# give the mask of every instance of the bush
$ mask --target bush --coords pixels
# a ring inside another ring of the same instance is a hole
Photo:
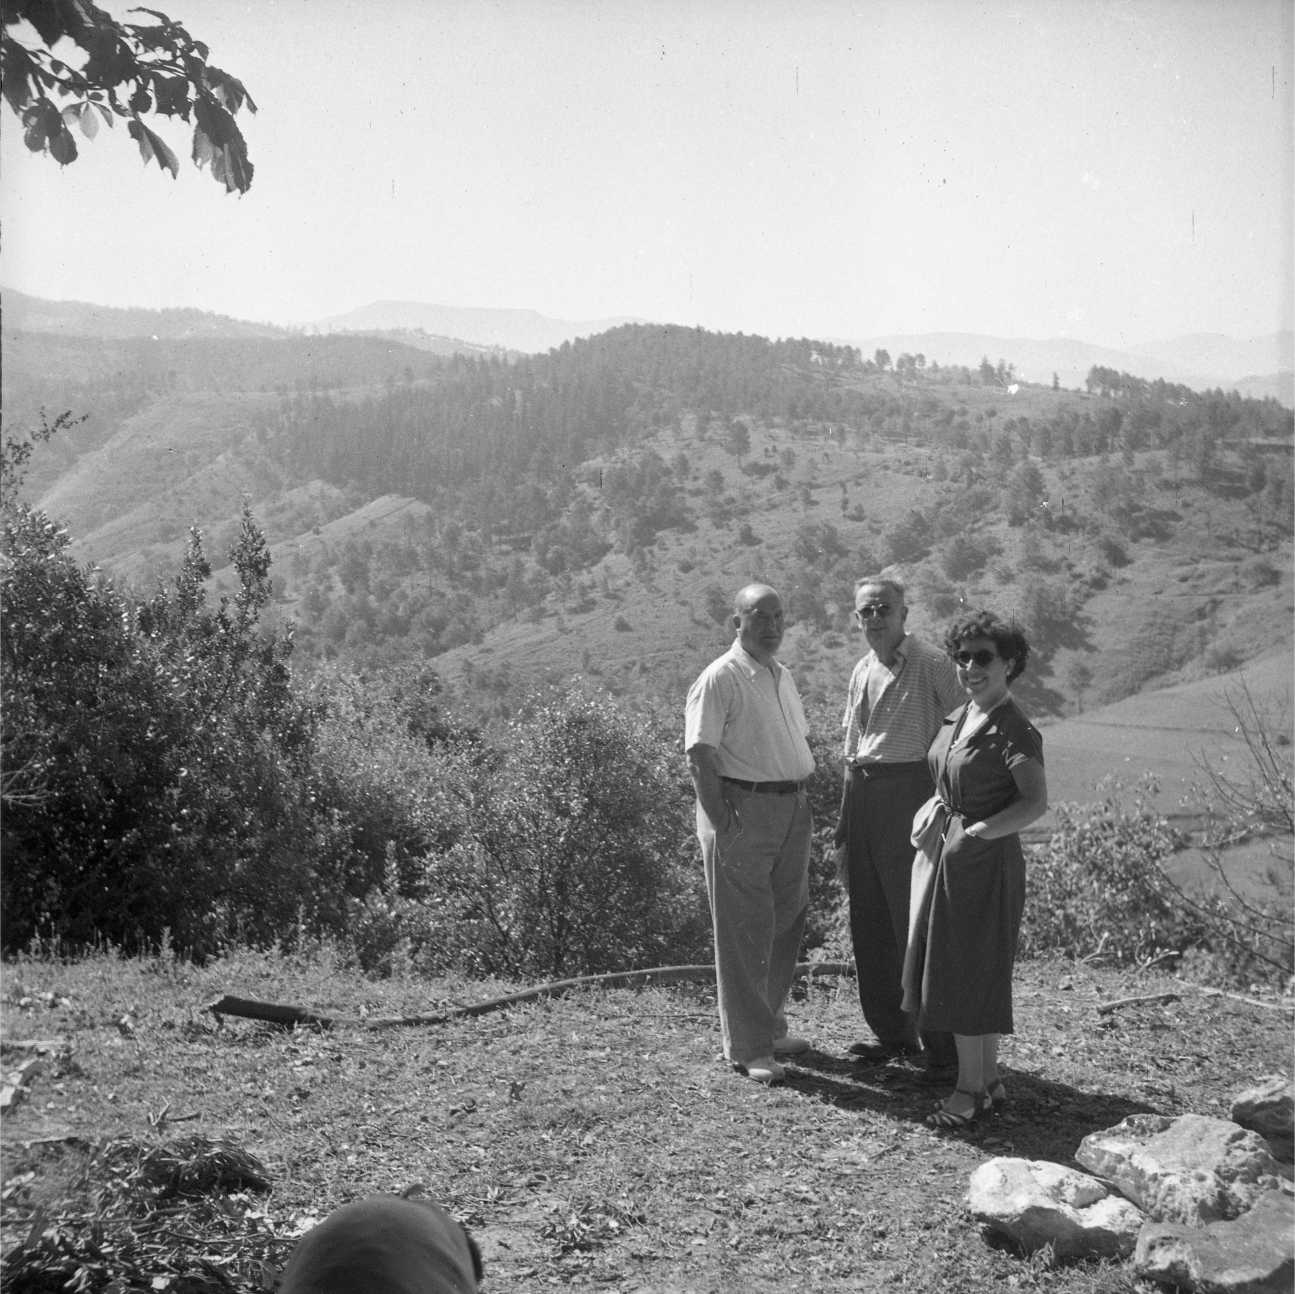
[[[261,635],[255,620],[270,597],[268,550],[248,514],[231,557],[239,582],[238,593],[209,608],[202,585],[210,572],[195,532],[173,589],[142,603],[131,601],[71,560],[67,535],[45,516],[11,500],[5,511],[4,548],[7,560],[0,586],[6,624],[3,670],[4,739],[3,896],[6,950],[22,946],[40,932],[78,947],[104,938],[128,949],[157,945],[168,931],[180,949],[202,953],[231,936],[270,942],[292,921],[309,877],[300,841],[310,836],[303,772],[312,719],[292,695],[287,664],[292,641]]]
[[[1203,663],[1208,670],[1213,673],[1225,674],[1235,672],[1244,662],[1243,654],[1234,645],[1226,642],[1218,642],[1208,647],[1203,656]]]
[[[1089,805],[1061,804],[1056,807],[1057,826],[1048,844],[1034,851],[1029,861],[1027,906],[1021,936],[1021,955],[1029,956],[1055,951],[1077,959],[1100,952],[1119,962],[1139,962],[1169,951],[1178,952],[1202,940],[1202,923],[1173,901],[1162,881],[1162,866],[1181,842],[1166,820],[1150,808],[1148,798],[1155,785],[1144,781],[1128,807],[1119,784],[1110,780],[1098,788],[1106,792],[1102,801]]]
[[[692,798],[671,740],[652,725],[621,712],[611,701],[571,691],[533,704],[508,726],[501,754],[492,761],[460,765],[456,786],[472,805],[463,840],[428,864],[426,894],[445,967],[512,977],[567,976],[700,959],[706,955],[709,921],[691,821]]]
[[[963,581],[983,570],[991,557],[997,555],[999,546],[992,536],[976,535],[961,533],[946,540],[939,550],[939,559],[945,574],[952,580]]]
[[[1100,954],[1119,963],[1142,963],[1173,954],[1214,980],[1245,985],[1263,979],[1287,982],[1293,967],[1289,831],[1286,840],[1284,872],[1270,875],[1275,900],[1267,903],[1241,894],[1230,882],[1216,851],[1206,851],[1217,884],[1209,891],[1187,893],[1169,874],[1165,864],[1185,842],[1148,803],[1156,785],[1148,775],[1130,794],[1114,780],[1101,786],[1106,798],[1095,804],[1057,806],[1058,827],[1048,845],[1034,851],[1030,859],[1028,899],[1021,940],[1022,956],[1056,952],[1079,958]]]
[[[439,681],[428,670],[403,669],[363,678],[339,672],[318,676],[307,693],[318,718],[309,779],[315,821],[311,891],[306,916],[309,929],[353,932],[353,900],[418,899],[424,897],[426,857],[449,850],[463,834],[465,809],[447,765],[446,749],[474,749],[475,734],[449,725],[438,709]]]
[[[1097,550],[1103,560],[1110,566],[1117,569],[1127,566],[1130,560],[1125,546],[1119,539],[1112,535],[1103,533],[1097,537],[1096,544]]]
[[[1240,578],[1248,590],[1257,591],[1279,585],[1282,580],[1281,572],[1269,561],[1261,557],[1252,557],[1242,561],[1240,569]]]

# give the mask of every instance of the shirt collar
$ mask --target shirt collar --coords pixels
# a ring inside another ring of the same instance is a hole
[[[895,649],[896,668],[892,668],[892,673],[899,673],[901,668],[907,664],[909,646],[912,640],[912,634],[906,633]],[[874,649],[869,648],[871,658],[880,662],[880,658]]]
[[[735,639],[731,649],[731,654],[735,662],[742,667],[750,678],[754,678],[768,668],[750,655],[742,646],[739,640]],[[784,667],[775,657],[772,661],[775,677],[779,677]]]

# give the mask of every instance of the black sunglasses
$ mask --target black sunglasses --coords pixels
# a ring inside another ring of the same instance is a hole
[[[998,658],[997,653],[988,649],[980,649],[974,652],[963,650],[952,652],[952,659],[957,665],[965,667],[974,663],[978,667],[986,667]]]

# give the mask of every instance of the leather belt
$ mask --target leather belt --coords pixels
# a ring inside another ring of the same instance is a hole
[[[803,789],[804,783],[800,781],[750,781],[721,775],[721,781],[734,785],[753,793],[785,795],[797,793]]]
[[[852,775],[867,780],[886,777],[893,777],[911,774],[919,770],[926,771],[928,766],[925,760],[904,762],[881,762],[847,763]]]

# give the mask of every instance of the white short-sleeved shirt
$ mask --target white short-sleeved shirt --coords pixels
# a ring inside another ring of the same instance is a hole
[[[872,650],[859,660],[851,675],[842,725],[845,730],[844,758],[861,762],[911,762],[925,759],[930,744],[947,714],[965,702],[966,694],[957,680],[956,670],[946,653],[908,634],[897,647],[894,668],[886,668]],[[879,671],[884,688],[875,707],[868,706],[869,677]]]
[[[800,781],[809,777],[815,765],[808,743],[808,725],[791,672],[775,660],[772,669],[758,662],[735,641],[729,651],[708,666],[689,689],[685,712],[685,751],[701,743],[717,749],[719,772],[724,776],[750,781]]]

